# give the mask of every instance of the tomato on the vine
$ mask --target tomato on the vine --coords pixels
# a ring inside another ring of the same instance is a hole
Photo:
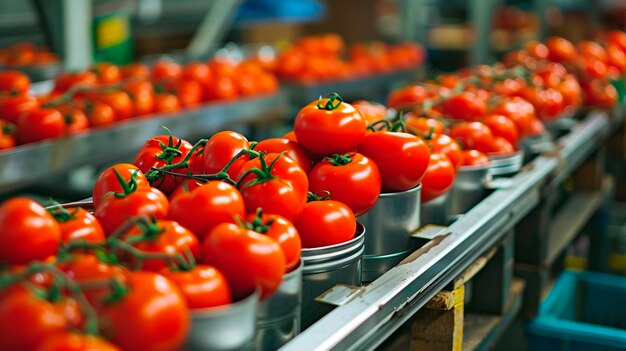
[[[6,96],[0,96],[0,118],[14,124],[17,124],[21,115],[28,112],[38,109],[40,105],[39,100],[34,97],[25,95],[10,95]]]
[[[226,277],[218,270],[212,266],[199,264],[188,270],[172,270],[168,268],[161,269],[160,273],[174,283],[180,290],[187,302],[188,309],[199,309],[230,304],[231,302],[231,292]]]
[[[250,144],[246,138],[242,134],[232,131],[222,131],[215,134],[209,139],[204,147],[203,156],[203,162],[200,170],[206,173],[213,174],[220,172],[241,150],[249,148]],[[227,172],[232,179],[235,179],[244,163],[250,159],[246,156],[243,156],[235,160]]]
[[[102,242],[105,238],[104,231],[94,215],[82,208],[64,209],[60,207],[48,209],[49,211],[57,222],[61,231],[61,238],[62,242],[67,243],[71,241],[80,240],[91,242]]]
[[[66,124],[65,119],[62,113],[55,109],[45,108],[30,110],[21,115],[18,121],[18,138],[21,143],[29,143],[59,137],[66,133]]]
[[[409,110],[416,106],[415,105],[423,103],[429,96],[429,93],[426,88],[420,85],[410,85],[403,88],[395,90],[390,94],[387,100],[387,104],[391,107],[400,110],[407,109]]]
[[[306,198],[308,193],[309,184],[307,174],[300,165],[285,154],[273,153],[262,155],[266,165],[272,165],[271,170],[271,175],[275,177],[289,182],[299,193],[302,198]],[[260,157],[248,161],[243,165],[236,179],[240,184],[244,185],[255,179],[255,172],[250,170],[254,168],[262,169],[263,167]]]
[[[268,236],[276,240],[280,245],[286,260],[286,271],[289,272],[298,266],[300,262],[301,252],[302,246],[300,236],[294,224],[282,216],[274,214],[262,213],[260,217],[258,213],[246,215],[246,226],[257,232]]]
[[[146,190],[150,188],[150,184],[141,171],[135,165],[123,163],[121,164],[117,164],[108,168],[100,174],[98,178],[96,179],[92,193],[92,199],[95,208],[99,207],[100,203],[105,195],[111,192],[122,192],[123,188],[116,174],[116,171],[125,182],[129,182],[133,176],[137,189],[141,189]]]
[[[312,166],[312,162],[311,160],[305,151],[297,142],[284,137],[282,138],[272,138],[261,141],[254,147],[255,151],[271,153],[278,153],[285,152],[285,156],[287,156],[299,164],[306,174],[308,173]]]
[[[74,253],[60,262],[59,267],[62,270],[73,280],[77,282],[86,282],[98,280],[115,280],[120,283],[125,283],[130,275],[130,271],[123,266],[106,263],[102,261],[96,256],[92,254],[86,254]],[[96,307],[101,303],[103,298],[110,295],[110,286],[102,286],[83,290],[88,301]]]
[[[408,131],[419,136],[423,137],[427,136],[431,133],[442,134],[445,128],[444,124],[439,120],[434,118],[418,117],[412,116],[406,119],[405,124]]]
[[[485,98],[474,92],[469,91],[465,91],[452,96],[446,99],[441,105],[442,113],[451,117],[451,118],[465,120],[476,120],[484,116],[487,109],[487,102]]]
[[[339,201],[329,200],[313,201],[307,203],[299,219],[295,224],[298,230],[304,248],[312,248],[328,246],[339,244],[350,240],[354,238],[356,229],[356,219],[352,210],[345,204]]]
[[[125,183],[126,188],[120,193],[110,193],[105,195],[95,212],[95,216],[101,224],[107,235],[111,234],[129,218],[138,215],[142,215],[153,216],[158,219],[164,219],[167,215],[169,204],[167,197],[159,190],[155,188],[143,189],[136,189],[132,190],[133,186]]]

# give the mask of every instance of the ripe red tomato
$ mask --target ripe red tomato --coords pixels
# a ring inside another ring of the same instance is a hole
[[[209,235],[205,238],[202,244],[204,257],[204,263],[214,266],[224,274],[229,282],[234,300],[238,300],[252,293],[258,285],[262,290],[261,298],[266,299],[278,288],[286,271],[286,259],[280,244],[273,238],[231,223],[222,223],[213,229]]]
[[[526,100],[520,97],[512,97],[510,98],[505,98],[493,108],[491,109],[490,113],[502,115],[512,120],[516,126],[520,137],[527,135],[532,127],[533,120],[536,119],[536,112],[534,106]]]
[[[428,136],[432,133],[441,134],[443,133],[445,128],[444,124],[440,121],[434,118],[414,117],[413,116],[406,119],[405,124],[408,131],[419,136],[424,137]]]
[[[455,171],[459,167],[461,156],[461,148],[458,142],[445,134],[433,134],[428,142],[432,152],[441,153],[447,156],[455,168]]]
[[[465,91],[450,97],[443,102],[441,106],[443,114],[447,115],[454,119],[471,120],[476,120],[484,116],[487,109],[487,102],[485,98],[471,91]]]
[[[118,66],[108,62],[99,62],[94,65],[91,69],[96,75],[98,79],[99,84],[104,85],[109,85],[117,83],[121,80],[121,72]]]
[[[18,121],[18,138],[21,143],[29,143],[62,136],[66,133],[66,123],[63,115],[56,109],[41,108],[39,109],[28,111],[21,115]]]
[[[178,163],[184,160],[187,155],[193,146],[187,141],[170,135],[160,135],[147,140],[135,156],[133,162],[144,174],[148,173],[153,166],[158,168],[169,165]],[[183,177],[163,174],[164,173],[156,173],[157,178],[151,182],[152,186],[156,187],[167,195],[171,194],[175,189],[184,179]],[[170,170],[180,174],[186,174],[188,169],[187,167]]]
[[[583,92],[584,104],[585,106],[606,107],[610,107],[614,106],[617,100],[617,91],[613,85],[604,83],[598,80],[594,80],[588,83],[583,83],[581,87]]]
[[[178,80],[166,80],[159,82],[156,86],[157,91],[169,93],[177,96],[181,106],[191,106],[199,104],[203,99],[204,92],[201,83],[193,80],[176,79]]]
[[[423,103],[429,96],[429,94],[425,87],[418,85],[410,85],[403,88],[395,90],[390,94],[387,100],[387,105],[398,110],[410,110],[417,105]]]
[[[341,202],[332,200],[326,200],[322,201],[313,201],[307,203],[299,219],[295,224],[298,230],[304,248],[312,248],[321,247],[339,244],[350,240],[354,238],[356,229],[356,219],[351,209],[345,204]]]
[[[262,213],[262,217],[258,213],[246,215],[246,220],[249,226],[255,231],[259,233],[264,234],[276,240],[280,245],[286,260],[286,271],[288,272],[299,266],[300,261],[302,244],[299,234],[295,226],[287,219],[279,215]]]
[[[82,110],[75,107],[67,106],[59,106],[58,109],[63,115],[65,119],[66,127],[66,134],[75,134],[88,129],[89,125],[89,121],[87,117]]]
[[[231,100],[237,98],[238,95],[237,86],[233,78],[229,76],[218,76],[211,80],[205,91],[206,93],[206,98],[209,100]]]
[[[175,62],[164,59],[160,59],[155,62],[152,66],[152,79],[155,81],[166,79],[176,79],[180,77],[182,73],[182,69],[181,65]]]
[[[200,251],[199,241],[193,234],[193,233],[176,222],[169,220],[157,220],[146,228],[132,227],[124,236],[124,240],[134,243],[131,245],[144,252],[151,253],[166,254],[172,256],[178,254],[186,259],[187,252],[193,255],[194,259],[198,259]],[[141,265],[130,256],[127,261],[140,266],[142,270],[157,272],[162,269],[168,266],[168,261],[157,259],[148,259],[141,262]],[[175,264],[178,261],[171,261]],[[134,242],[139,239],[140,241]]]
[[[97,101],[94,102],[88,101],[84,103],[84,110],[88,120],[91,127],[95,127],[108,126],[113,124],[116,120],[115,113],[113,109],[108,105],[104,103]]]
[[[54,83],[54,87],[53,91],[62,93],[65,92],[75,85],[86,86],[88,87],[97,85],[98,81],[98,78],[96,74],[90,71],[84,71],[82,72],[74,72],[76,73],[66,72],[62,73],[57,76]]]
[[[9,92],[13,93],[17,95],[27,94],[30,88],[30,80],[28,76],[24,73],[20,71],[10,70],[2,70],[0,73],[0,93],[4,93]]]
[[[95,217],[89,212],[82,208],[77,208],[66,210],[60,207],[57,208],[49,209],[48,210],[57,222],[61,231],[61,238],[62,242],[67,243],[71,241],[80,240],[91,242],[102,242],[105,238],[104,231]]]
[[[117,194],[110,193],[104,196],[98,207],[96,207],[95,216],[101,224],[107,235],[111,234],[128,219],[137,215],[143,215],[152,216],[158,219],[164,219],[167,215],[169,203],[167,198],[162,192],[155,188],[137,189],[126,194],[122,197],[115,196]]]
[[[146,64],[138,62],[134,62],[120,67],[120,72],[123,78],[131,78],[129,77],[147,79],[150,77],[150,68]]]
[[[378,103],[362,100],[352,102],[352,106],[359,110],[368,125],[380,120],[385,119],[387,114],[387,108],[383,105]]]
[[[209,138],[204,148],[201,170],[206,173],[213,174],[220,172],[242,149],[247,149],[250,145],[247,139],[242,134],[231,131],[221,131]],[[232,179],[235,179],[244,163],[248,161],[250,157],[244,156],[234,162],[227,172]]]
[[[512,145],[516,145],[519,135],[517,128],[514,122],[505,116],[503,115],[489,115],[484,119],[483,123],[491,129],[492,133],[495,137],[501,137],[509,141]]]
[[[114,265],[103,262],[93,254],[72,254],[69,258],[61,262],[59,266],[72,280],[79,282],[86,282],[98,280],[116,280],[121,283],[125,283],[131,273],[125,267],[118,265]],[[97,308],[104,301],[102,300],[111,294],[110,288],[105,286],[100,287],[96,287],[84,290],[84,293],[89,302]]]
[[[113,91],[109,92],[98,94],[96,98],[97,100],[107,104],[113,108],[117,120],[123,120],[128,119],[132,117],[134,113],[133,108],[133,103],[128,93],[121,91]]]
[[[211,181],[204,183],[194,180],[187,180],[172,194],[168,214],[168,218],[174,220],[190,230],[201,240],[217,225],[223,223],[234,223],[235,216],[243,217],[245,213],[245,209],[243,197],[235,187],[227,183],[220,181]]]
[[[184,298],[175,284],[161,275],[150,272],[136,272],[129,276],[127,293],[119,300],[106,304],[99,316],[102,322],[102,334],[125,351],[143,351],[178,350],[183,346],[189,330],[191,318]]]
[[[164,112],[175,111],[180,108],[180,101],[176,95],[168,93],[157,93],[154,98],[154,112]]]
[[[461,155],[461,160],[460,165],[464,167],[465,166],[481,166],[489,164],[491,162],[488,156],[484,153],[477,150],[462,150]]]
[[[9,264],[25,264],[33,260],[44,260],[57,252],[61,239],[61,231],[56,221],[43,207],[34,201],[27,198],[16,197],[8,200],[0,206],[0,249],[0,261]]]
[[[94,185],[93,192],[93,203],[95,208],[99,207],[100,202],[105,195],[110,192],[116,192],[118,193],[123,191],[122,185],[120,183],[115,172],[117,171],[125,182],[129,182],[132,176],[134,175],[135,182],[138,190],[146,190],[150,188],[150,184],[149,183],[143,174],[135,165],[122,163],[110,167],[103,171],[97,179]]]
[[[217,306],[223,306],[231,303],[231,294],[227,279],[220,271],[213,267],[208,265],[197,265],[190,270],[182,270],[174,271],[167,268],[162,269],[160,273],[174,283],[180,290],[187,302],[188,309],[199,309]]]
[[[278,153],[285,152],[285,156],[287,156],[294,161],[298,163],[305,173],[308,173],[312,166],[312,161],[302,147],[296,142],[286,138],[270,138],[260,142],[255,146],[254,150],[261,152],[274,153]]]
[[[380,171],[374,161],[357,152],[344,155],[338,156],[331,159],[325,159],[316,164],[309,174],[309,190],[314,193],[318,193],[322,191],[326,191],[330,192],[330,198],[345,203],[354,213],[357,216],[366,212],[374,206],[380,194],[382,184]]]
[[[426,169],[430,155],[430,152],[425,142],[419,137],[406,133],[386,131],[381,131],[367,134],[359,147],[359,152],[373,161],[377,165],[380,172],[382,183],[382,190],[385,192],[399,192],[414,188],[420,183]]]
[[[197,81],[198,82],[205,86],[209,83],[212,77],[212,73],[210,68],[209,68],[208,64],[200,62],[189,62],[183,67],[182,78],[184,79]]]
[[[464,149],[476,149],[485,152],[490,152],[493,141],[493,135],[490,129],[484,124],[480,122],[472,122],[470,123],[464,123],[453,126],[450,130],[450,137],[460,142]]]
[[[455,178],[455,172],[454,167],[448,158],[444,154],[436,153],[432,153],[426,173],[422,181],[421,198],[421,202],[425,203],[443,194],[451,188]]]
[[[0,97],[0,119],[3,119],[13,124],[17,124],[20,116],[25,113],[31,111],[35,110],[39,108],[39,100],[33,97],[24,95],[18,95],[14,96],[10,95]]]
[[[36,347],[35,351],[123,351],[119,347],[98,336],[66,331],[54,334],[46,338]]]
[[[360,112],[352,106],[344,102],[337,94],[325,99],[311,103],[299,111],[294,121],[294,131],[301,146],[314,154],[325,155],[355,151],[365,135],[366,129],[366,123]]]
[[[8,149],[13,147],[16,145],[15,130],[15,126],[12,124],[3,120],[0,120],[0,150]]]
[[[144,116],[153,113],[155,109],[155,94],[153,86],[151,82],[144,80],[131,80],[124,83],[124,90],[129,96],[133,104],[133,116]]]
[[[285,155],[283,155],[276,153],[270,153],[263,156],[265,163],[268,167],[271,166],[271,175],[279,179],[287,181],[293,186],[295,190],[299,192],[300,196],[306,200],[308,193],[309,184],[307,175],[301,167],[293,160]],[[245,185],[257,178],[253,173],[246,175],[252,168],[262,169],[261,158],[254,158],[243,165],[241,170],[236,179],[240,184]]]
[[[559,37],[549,37],[545,42],[545,44],[549,50],[548,57],[549,60],[555,62],[569,61],[576,57],[576,49],[573,44],[569,41],[563,38]]]

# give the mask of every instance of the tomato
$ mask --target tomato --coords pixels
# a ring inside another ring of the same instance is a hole
[[[146,64],[138,62],[134,62],[120,67],[120,71],[122,78],[137,78],[148,79],[150,76],[150,68]]]
[[[368,125],[382,119],[385,119],[387,114],[387,108],[383,105],[378,103],[361,100],[353,102],[352,106],[359,110]]]
[[[367,134],[359,147],[359,152],[363,155],[370,159],[377,165],[380,172],[382,184],[382,190],[385,192],[395,192],[404,191],[416,187],[420,182],[426,170],[428,163],[430,152],[425,142],[419,137],[406,133],[386,131],[381,131],[373,133]]]
[[[485,152],[490,152],[493,139],[493,134],[489,127],[480,122],[473,122],[469,123],[464,123],[453,126],[450,130],[450,137],[460,142],[464,149],[476,149]]]
[[[594,80],[590,82],[582,84],[582,88],[585,106],[610,107],[614,106],[617,100],[617,93],[613,85],[604,83],[598,80]]]
[[[73,134],[78,133],[85,130],[89,128],[89,121],[86,115],[80,109],[73,107],[66,108],[60,108],[59,111],[63,113],[65,119],[66,127],[66,134]]]
[[[177,79],[181,76],[182,72],[182,68],[180,64],[164,59],[158,59],[152,66],[152,79],[155,81],[166,79]]]
[[[165,80],[156,85],[156,90],[158,91],[176,95],[178,98],[181,106],[191,106],[199,104],[203,99],[203,93],[204,95],[202,84],[196,81],[192,80],[177,79],[179,80]]]
[[[283,135],[282,138],[284,138],[297,143],[298,142],[294,131],[290,131]]]
[[[57,252],[61,239],[61,230],[52,216],[40,205],[34,201],[27,198],[16,197],[5,201],[0,207],[0,250],[0,261],[11,264],[25,264],[33,260],[44,260]]]
[[[78,333],[77,332],[66,332],[61,332],[50,336],[46,338],[36,347],[35,351],[122,351],[120,348],[98,336]]]
[[[259,217],[259,212],[255,214],[250,214],[246,217],[247,223],[253,230],[259,233],[264,234],[276,240],[280,245],[286,260],[286,271],[288,272],[298,267],[300,262],[302,244],[299,234],[295,226],[289,220],[279,215],[263,213]]]
[[[84,71],[82,72],[74,72],[76,73],[66,72],[62,73],[57,76],[54,83],[54,87],[53,91],[62,93],[65,92],[75,85],[77,85],[89,87],[97,85],[98,81],[98,78],[96,74],[90,71]]]
[[[220,172],[242,149],[247,149],[250,145],[247,139],[241,134],[231,131],[221,131],[209,138],[204,148],[201,170],[207,173],[212,174]],[[244,163],[249,159],[246,155],[236,160],[228,170],[227,172],[231,178],[235,179]]]
[[[164,219],[167,214],[169,204],[167,198],[162,192],[155,188],[148,189],[137,189],[122,193],[124,197],[118,197],[116,194],[110,193],[104,196],[98,207],[96,207],[95,216],[101,224],[107,235],[111,234],[128,219],[134,216],[141,215],[145,215],[160,219]]]
[[[108,62],[99,62],[94,65],[91,70],[95,73],[98,79],[99,84],[104,85],[109,85],[117,83],[121,80],[121,72],[118,66]]]
[[[176,222],[169,220],[158,220],[145,228],[141,228],[137,226],[132,227],[124,236],[124,240],[131,242],[134,247],[146,253],[166,254],[172,256],[178,254],[186,260],[188,253],[194,256],[194,260],[199,258],[200,249],[198,240],[193,233]],[[156,272],[168,266],[168,262],[160,259],[147,259],[139,263],[129,256],[128,260],[133,264],[139,266],[143,270]],[[178,261],[171,261],[176,265]]]
[[[141,80],[132,80],[124,83],[124,90],[129,96],[133,104],[133,116],[141,116],[151,114],[155,109],[155,94],[153,86],[149,81]]]
[[[271,168],[271,175],[277,178],[288,181],[301,195],[301,197],[306,198],[308,193],[308,187],[309,185],[307,175],[301,167],[297,163],[287,156],[276,153],[271,153],[264,156],[264,161],[267,166],[273,165]],[[254,168],[261,169],[263,168],[260,158],[255,158],[243,164],[241,171],[237,176],[236,180],[242,184],[245,185],[256,178],[253,174],[244,175]]]
[[[352,210],[345,204],[341,202],[332,200],[326,200],[322,201],[313,201],[306,204],[301,216],[295,224],[300,236],[303,248],[312,248],[328,246],[339,244],[350,240],[354,238],[356,230],[356,219]]]
[[[299,111],[294,121],[294,131],[301,146],[314,154],[325,155],[355,151],[365,135],[366,123],[360,112],[350,105],[346,103],[335,93],[330,98],[311,103]]]
[[[10,70],[2,70],[0,73],[0,93],[4,93],[9,92],[16,94],[27,94],[30,88],[30,80],[28,76],[24,73],[20,71]]]
[[[152,167],[160,168],[166,166],[179,163],[184,160],[187,155],[192,148],[191,144],[185,140],[169,135],[160,135],[147,140],[135,156],[132,163],[139,168],[146,175]],[[148,175],[152,186],[156,187],[167,195],[171,194],[174,190],[184,179],[183,177],[163,174],[164,173],[152,172]],[[181,174],[187,174],[187,166],[182,168],[172,169],[171,171]],[[149,177],[154,176],[154,178]]]
[[[102,322],[102,334],[125,351],[144,351],[177,350],[182,348],[190,328],[191,317],[184,298],[175,284],[163,276],[150,272],[134,272],[129,279],[127,293],[121,299],[107,304],[99,315]]]
[[[252,96],[260,94],[263,90],[257,81],[256,77],[254,75],[247,73],[240,73],[234,81],[237,89],[238,94],[241,96]]]
[[[488,156],[484,153],[480,151],[476,150],[462,150],[461,155],[461,160],[460,164],[462,167],[469,166],[482,166],[487,165],[491,162]]]
[[[87,101],[84,106],[84,110],[90,125],[90,126],[95,127],[108,126],[112,124],[116,121],[115,113],[113,109],[107,104],[97,101],[93,102]]]
[[[532,87],[528,86],[521,90],[521,96],[532,104],[536,110],[537,116],[543,120],[552,120],[559,117],[564,109],[564,105],[563,94],[552,88],[543,89],[538,87]]]
[[[160,93],[155,95],[154,108],[154,112],[165,112],[178,110],[180,107],[180,101],[176,95],[167,93]]]
[[[545,44],[549,50],[548,57],[549,60],[555,62],[569,61],[573,59],[576,55],[576,49],[573,44],[569,41],[563,38],[559,37],[549,37],[545,42]]]
[[[104,231],[99,223],[91,213],[82,208],[67,209],[67,210],[59,206],[48,210],[57,222],[58,222],[61,233],[61,240],[65,243],[77,240],[82,240],[90,242],[102,242],[105,238]]]
[[[515,146],[508,141],[507,139],[500,137],[495,136],[497,137],[494,137],[490,152],[491,154],[506,155],[510,154],[515,152],[516,150]]]
[[[382,184],[380,171],[375,163],[364,155],[357,153],[350,153],[329,159],[325,159],[316,164],[309,174],[310,191],[314,193],[318,193],[322,191],[326,191],[330,192],[330,198],[345,203],[357,216],[366,212],[374,206],[380,194]]]
[[[97,95],[97,100],[107,104],[113,108],[117,120],[123,120],[131,118],[133,115],[133,103],[128,93],[121,91],[114,91],[102,93]]]
[[[236,98],[238,93],[237,90],[237,86],[233,78],[226,76],[218,76],[212,79],[206,88],[206,99],[211,100],[231,100]]]
[[[548,58],[549,54],[549,50],[547,46],[546,45],[539,42],[533,40],[533,41],[528,42],[524,47],[525,50],[533,57],[540,60],[545,60]]]
[[[454,167],[448,158],[444,154],[436,153],[432,153],[428,167],[422,181],[421,198],[421,202],[425,203],[443,194],[451,188],[455,178],[455,174]]]
[[[387,105],[398,110],[408,109],[409,110],[413,108],[416,104],[421,104],[429,97],[429,93],[423,86],[419,85],[411,85],[403,88],[392,91],[387,100]]]
[[[0,118],[16,125],[20,116],[25,113],[35,110],[39,108],[39,101],[35,98],[30,96],[22,95],[10,95],[6,96],[0,96]]]
[[[509,118],[515,123],[520,137],[528,134],[532,127],[533,120],[536,119],[536,115],[534,106],[526,100],[520,97],[512,97],[504,99],[490,110],[490,114],[499,114]]]
[[[279,286],[286,271],[286,259],[280,244],[273,238],[231,223],[222,223],[213,229],[202,243],[204,258],[204,263],[214,266],[225,275],[229,283],[233,297],[235,301],[244,298],[254,291],[257,286],[261,287],[261,297],[264,299],[270,296]]]
[[[517,128],[514,122],[505,116],[503,115],[492,114],[486,117],[483,122],[486,125],[491,129],[492,133],[495,137],[502,137],[508,141],[513,145],[516,145],[519,135]]]
[[[0,120],[0,150],[8,149],[13,147],[16,145],[15,132],[15,126],[12,124],[3,120]]]
[[[69,258],[62,262],[59,266],[72,280],[79,282],[87,282],[99,280],[116,280],[121,283],[125,283],[131,273],[125,267],[118,265],[114,265],[103,262],[94,255],[90,254],[72,254]],[[91,304],[98,308],[104,299],[111,294],[111,288],[106,286],[95,287],[84,290],[85,296]]]
[[[587,40],[578,42],[576,46],[579,54],[585,56],[592,57],[605,63],[608,59],[608,55],[607,52],[601,45],[596,42]]]
[[[432,118],[416,117],[410,117],[406,119],[405,124],[407,130],[413,134],[423,137],[430,135],[430,133],[442,134],[444,132],[445,126],[440,120]]]
[[[208,65],[208,64],[200,62],[189,62],[183,67],[182,78],[188,80],[193,80],[200,83],[204,86],[208,84],[212,78],[212,74],[211,70]]]
[[[455,168],[455,170],[459,168],[461,157],[461,148],[458,142],[445,134],[433,134],[428,142],[432,152],[441,153],[446,155]]]
[[[93,198],[93,203],[95,208],[99,207],[100,203],[105,195],[110,192],[115,192],[119,193],[123,191],[123,189],[115,173],[117,171],[125,182],[129,181],[133,175],[138,189],[146,190],[150,188],[150,184],[149,183],[141,171],[135,165],[129,164],[118,164],[108,168],[100,174],[96,181],[92,192]]]
[[[0,344],[3,350],[20,351],[27,351],[32,350],[49,336],[66,331],[71,325],[68,314],[77,314],[75,303],[73,310],[69,311],[64,299],[58,302],[50,302],[33,294],[25,287],[15,285],[0,292]]]
[[[26,112],[20,116],[17,126],[18,126],[18,140],[22,143],[29,143],[59,137],[66,133],[66,124],[64,116],[56,109],[42,108]]]
[[[187,306],[191,309],[199,309],[217,306],[223,306],[231,303],[231,294],[227,279],[220,271],[213,267],[208,265],[198,265],[189,270],[181,270],[175,271],[165,268],[159,272],[174,283],[180,290],[187,302]]]
[[[572,75],[567,75],[559,84],[556,88],[563,96],[563,102],[564,106],[570,109],[574,110],[578,108],[582,105],[582,94],[581,87],[576,78]]]
[[[176,221],[193,232],[201,240],[217,225],[223,223],[234,223],[235,216],[243,217],[245,213],[245,209],[243,197],[235,187],[227,183],[220,181],[211,181],[204,183],[194,180],[187,180],[172,194],[169,209],[168,218]]]
[[[443,113],[455,119],[474,120],[481,118],[485,113],[487,109],[487,101],[476,93],[468,91],[466,91],[452,96],[445,100],[444,101],[441,106]]]
[[[302,147],[295,141],[285,138],[270,138],[257,143],[254,149],[255,151],[271,153],[278,153],[285,152],[285,156],[287,156],[298,164],[302,168],[305,173],[308,173],[312,165],[312,161]]]
[[[545,127],[543,123],[543,122],[537,118],[533,118],[531,128],[528,133],[528,136],[535,136],[543,134],[545,131]]]
[[[606,49],[607,53],[607,63],[612,66],[616,67],[622,74],[626,73],[626,54],[619,46],[610,44]]]

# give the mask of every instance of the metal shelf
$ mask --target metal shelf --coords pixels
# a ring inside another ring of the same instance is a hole
[[[280,350],[293,351],[306,349],[325,350],[358,350],[375,348],[483,253],[495,245],[506,233],[538,204],[546,187],[566,177],[592,152],[604,142],[613,126],[622,121],[610,117],[607,112],[593,111],[568,134],[559,139],[555,151],[538,157],[523,168],[521,172],[511,179],[514,186],[496,191],[452,224],[443,232],[371,284],[363,288],[356,298],[338,307],[299,335]]]
[[[264,123],[285,118],[286,114],[286,100],[283,92],[274,95],[243,99],[231,102],[217,102],[186,110],[128,120],[107,128],[89,130],[88,132],[51,140],[22,145],[5,151],[0,151],[0,193],[11,191],[57,174],[66,173],[77,167],[87,165],[100,165],[129,157],[144,144],[147,139],[165,132],[159,126],[167,126],[176,135],[191,139],[210,136],[210,134],[225,129],[232,128],[242,123]]]

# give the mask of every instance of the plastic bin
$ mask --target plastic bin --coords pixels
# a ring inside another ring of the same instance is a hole
[[[597,351],[626,350],[626,278],[607,274],[584,272],[565,271],[558,279],[548,297],[541,305],[538,316],[526,325],[526,330],[529,340],[530,350],[571,351]]]

